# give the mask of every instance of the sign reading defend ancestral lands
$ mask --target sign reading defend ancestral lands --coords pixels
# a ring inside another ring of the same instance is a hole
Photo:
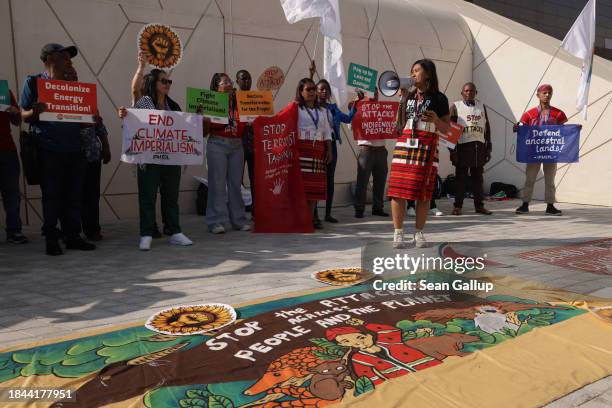
[[[202,110],[201,113],[215,123],[228,124],[229,108],[229,94],[205,89],[192,88],[188,87],[186,99],[187,103],[187,112],[195,113],[200,106]]]
[[[370,140],[393,139],[398,137],[396,126],[396,117],[399,106],[399,102],[369,101],[358,102],[357,111],[353,119],[352,124],[353,135],[355,140]]]
[[[128,114],[123,120],[123,143],[121,160],[126,163],[137,164],[186,165],[201,165],[203,161],[203,138],[202,117],[193,113],[140,109],[128,109]]]
[[[580,125],[556,125],[534,126],[523,125],[518,127],[516,158],[517,162],[522,163],[576,163],[579,159]]]
[[[276,115],[272,117],[259,117],[253,122],[254,138],[255,173],[255,201],[257,205],[257,215],[255,219],[254,232],[271,233],[282,233],[313,232],[312,218],[306,202],[300,167],[299,154],[297,147],[297,104],[292,103]]]
[[[96,84],[67,81],[53,80],[38,78],[37,81],[38,101],[46,104],[46,110],[40,114],[40,121],[91,123],[95,123],[95,116],[97,112]]]
[[[261,116],[272,116],[274,113],[273,96],[271,91],[236,91],[236,98],[239,116],[241,122],[250,122]]]
[[[609,329],[586,311],[566,303],[549,303],[533,300],[524,292],[520,295],[494,295],[483,298],[455,292],[435,294],[378,290],[362,285],[246,306],[237,310],[240,320],[212,335],[172,336],[157,333],[140,326],[69,341],[0,354],[0,387],[33,385],[72,389],[74,399],[50,406],[54,408],[96,408],[114,403],[123,407],[253,407],[292,406],[322,407],[352,401],[355,397],[399,400],[402,387],[391,389],[416,372],[426,377],[430,367],[437,367],[438,377],[429,377],[433,389],[444,390],[444,402],[475,407],[477,398],[487,406],[500,406],[500,395],[484,392],[481,383],[455,385],[453,373],[469,370],[473,375],[504,375],[525,378],[540,393],[510,391],[502,397],[522,406],[535,406],[558,398],[568,392],[567,388],[549,387],[542,369],[558,353],[564,353],[564,372],[569,370],[581,379],[571,390],[583,385],[585,379],[593,381],[608,375],[611,358],[605,347]],[[564,346],[545,344],[568,324],[582,330],[579,337],[564,340]],[[173,327],[189,326],[193,320],[207,320],[195,311],[188,319],[173,320]],[[495,355],[485,350],[508,341],[516,344]],[[420,401],[425,394],[433,407],[441,403],[430,391],[418,395]],[[414,278],[442,282],[440,272]],[[477,350],[486,354],[484,360],[474,355]],[[535,329],[545,331],[524,337]],[[439,375],[448,376],[442,385]],[[503,361],[517,362],[508,367]],[[543,357],[536,350],[547,350]],[[471,403],[461,404],[466,397]]]

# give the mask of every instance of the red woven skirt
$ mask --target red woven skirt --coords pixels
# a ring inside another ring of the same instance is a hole
[[[414,148],[408,146],[408,139],[412,133],[410,130],[404,130],[401,137],[398,138],[394,149],[389,179],[388,196],[392,198],[396,198],[426,201],[431,199],[433,194],[438,167],[437,137],[434,133],[418,131],[416,133],[419,142],[418,147]]]
[[[319,141],[298,140],[298,148],[300,156],[300,166],[304,188],[307,200],[326,200],[327,196],[327,182],[325,156],[325,142]]]

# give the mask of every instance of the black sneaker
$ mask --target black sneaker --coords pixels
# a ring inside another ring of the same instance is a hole
[[[330,215],[326,215],[325,217],[325,221],[331,223],[337,223],[339,222],[338,219],[335,218]]]
[[[553,204],[548,204],[547,207],[545,214],[548,215],[556,216],[560,216],[562,215],[562,211],[555,208]]]
[[[157,239],[162,238],[162,234],[161,234],[157,225],[156,223],[153,228],[152,234],[151,235],[153,239]]]
[[[364,211],[362,210],[356,210],[355,213],[355,218],[364,218]]]
[[[524,202],[523,203],[520,207],[515,210],[516,214],[525,214],[529,213],[529,208],[528,203]]]
[[[71,240],[66,241],[66,248],[69,249],[73,249],[85,251],[91,251],[96,249],[96,245],[90,243],[79,237]]]
[[[323,226],[320,220],[319,219],[315,219],[314,221],[313,219],[313,227],[316,229],[323,229]]]
[[[385,211],[381,209],[379,210],[373,210],[372,213],[373,216],[377,216],[388,217],[389,215],[388,213],[384,212]]]
[[[27,238],[21,233],[16,233],[9,235],[7,238],[7,242],[14,244],[25,244],[29,242]]]
[[[55,256],[62,255],[63,251],[60,245],[58,240],[47,240],[46,245],[46,254],[51,256]]]
[[[98,232],[98,233],[89,234],[85,234],[88,241],[98,242],[103,240],[103,238],[102,234]]]

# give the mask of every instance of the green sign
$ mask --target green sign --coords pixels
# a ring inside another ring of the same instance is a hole
[[[375,91],[378,72],[375,70],[368,67],[353,63],[350,63],[348,71],[348,79],[347,84],[352,87],[359,88],[371,92]]]
[[[201,105],[201,113],[206,117],[210,118],[213,123],[228,123],[229,97],[229,93],[222,93],[204,89],[192,88],[188,87],[186,100],[187,102],[187,112],[197,113],[196,112]]]
[[[8,82],[7,80],[0,80],[0,110],[4,110],[10,106],[11,106],[11,100],[9,91]]]

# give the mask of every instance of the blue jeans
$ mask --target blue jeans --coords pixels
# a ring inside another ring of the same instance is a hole
[[[244,156],[241,138],[227,138],[216,136],[210,136],[207,143],[208,187],[208,199],[206,217],[209,229],[218,224],[226,225],[229,220],[234,228],[239,228],[247,223],[241,192],[241,185],[244,162]]]
[[[0,151],[0,192],[2,196],[6,218],[6,230],[7,238],[17,233],[21,233],[22,225],[20,217],[20,190],[19,186],[20,166],[18,156],[16,151]]]

